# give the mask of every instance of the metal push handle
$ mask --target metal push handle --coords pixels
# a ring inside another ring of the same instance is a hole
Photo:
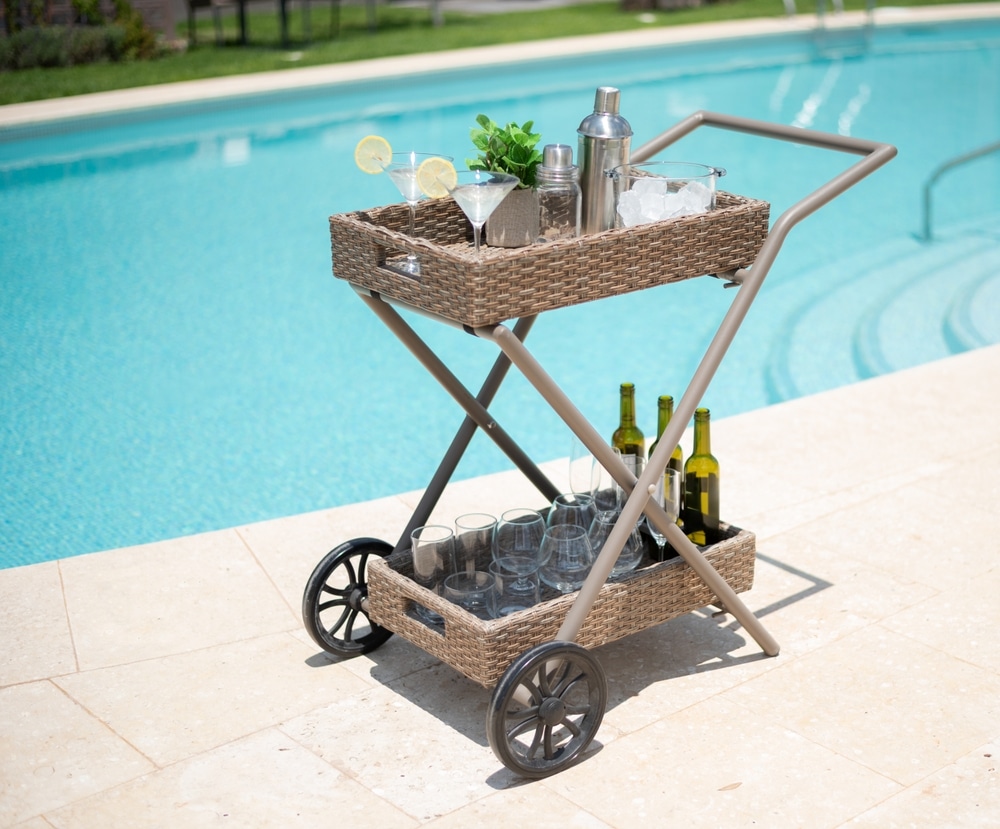
[[[591,445],[595,434],[592,429],[580,428],[591,439],[583,442],[627,491],[640,490],[639,495],[630,495],[617,522],[558,633],[557,640],[574,641],[636,522],[645,511],[657,528],[769,656],[778,654],[778,644],[694,545],[660,507],[648,500],[687,424],[733,340],[775,258],[792,227],[891,160],[898,153],[892,145],[700,110],[633,151],[632,161],[642,162],[699,127],[708,126],[864,156],[861,160],[786,210],[773,224],[752,267],[738,271],[734,277],[740,287],[713,340],[709,346],[658,445],[638,480],[608,452],[600,439]]]

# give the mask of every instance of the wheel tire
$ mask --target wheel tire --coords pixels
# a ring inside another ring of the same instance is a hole
[[[511,664],[494,690],[487,713],[487,735],[492,750],[505,766],[525,778],[541,778],[555,774],[570,765],[590,744],[602,721],[607,702],[606,676],[599,662],[585,649],[573,643],[548,642],[527,651]]]
[[[385,542],[371,538],[361,538],[348,541],[335,548],[320,561],[310,576],[303,595],[302,612],[303,623],[313,640],[328,653],[343,657],[350,657],[369,652],[379,647],[392,636],[392,632],[373,623],[361,603],[368,596],[367,565],[371,556],[385,557],[392,552],[392,547]],[[365,618],[365,626],[355,630],[359,615]]]

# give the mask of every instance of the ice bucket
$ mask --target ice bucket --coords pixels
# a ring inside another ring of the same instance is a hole
[[[726,170],[698,163],[662,161],[622,165],[607,172],[613,182],[616,218],[616,227],[631,227],[656,221],[707,212],[715,208],[716,180],[725,174]]]

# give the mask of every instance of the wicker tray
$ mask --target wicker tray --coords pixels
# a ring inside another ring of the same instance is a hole
[[[483,247],[477,259],[472,246],[471,227],[452,198],[418,204],[413,238],[407,235],[408,208],[405,204],[330,216],[334,276],[468,326],[488,325],[553,309],[704,275],[724,273],[752,265],[768,232],[769,204],[719,191],[716,209],[707,213],[514,249]],[[420,257],[423,271],[419,280],[403,274],[389,266],[394,258],[411,252]]]
[[[409,550],[368,562],[369,610],[372,621],[398,634],[485,687],[494,686],[512,661],[531,647],[554,639],[577,594],[559,595],[554,590],[542,596],[544,601],[532,608],[497,620],[482,620],[412,581],[412,556]],[[600,646],[714,602],[714,594],[682,559],[675,557],[664,562],[650,563],[603,586],[575,642],[587,648]],[[748,591],[754,582],[755,536],[749,532],[723,523],[721,530],[722,540],[704,550],[707,559],[736,592]],[[415,602],[435,611],[445,619],[442,626],[429,625],[414,614]]]

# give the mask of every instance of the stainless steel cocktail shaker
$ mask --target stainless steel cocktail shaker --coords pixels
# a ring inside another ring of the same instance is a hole
[[[594,112],[582,121],[578,130],[579,138],[578,161],[581,170],[582,210],[582,233],[593,233],[612,228],[615,224],[613,182],[606,176],[606,171],[629,162],[632,129],[627,120],[619,114],[620,92],[616,87],[601,86],[596,91]]]

